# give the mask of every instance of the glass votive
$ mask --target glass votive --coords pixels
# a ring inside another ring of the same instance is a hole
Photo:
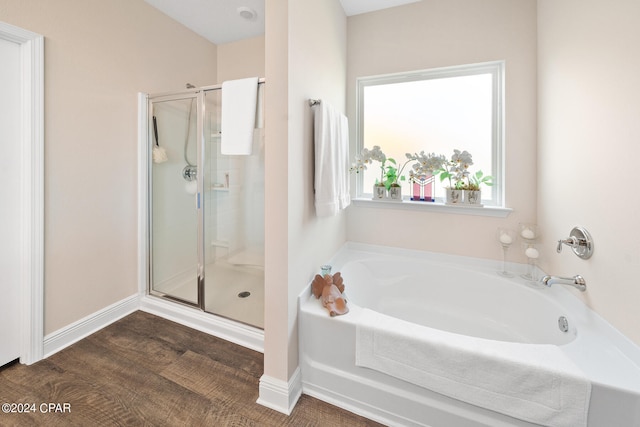
[[[539,251],[532,245],[528,245],[525,250],[525,255],[527,258],[527,271],[521,277],[532,282],[536,282],[538,278],[537,275],[537,264],[539,256]]]
[[[330,275],[332,270],[332,266],[327,264],[320,266],[321,274],[322,278],[323,277],[326,275]]]
[[[497,238],[499,242],[502,246],[509,246],[515,242],[516,238],[515,232],[513,230],[505,228],[498,228],[497,233]]]
[[[538,236],[538,228],[536,224],[530,223],[519,223],[519,233],[520,237],[527,241],[531,241],[535,240]]]

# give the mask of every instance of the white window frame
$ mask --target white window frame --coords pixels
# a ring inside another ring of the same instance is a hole
[[[493,170],[487,175],[492,175],[494,179],[494,185],[488,188],[492,193],[493,203],[488,207],[490,211],[512,211],[505,208],[504,150],[504,61],[494,61],[490,62],[438,68],[357,78],[356,133],[356,143],[355,152],[360,153],[364,146],[364,122],[363,118],[364,88],[370,86],[433,79],[483,74],[491,74],[493,83],[492,128],[492,158]],[[439,196],[435,203],[423,202],[413,202],[405,199],[403,203],[391,202],[395,206],[405,208],[413,208],[419,206],[423,206],[429,209],[437,206],[446,207]],[[359,173],[356,178],[356,189],[355,200],[362,201],[367,200],[363,187],[363,178]],[[484,208],[464,208],[473,210],[464,212],[471,214],[482,214],[478,210]],[[485,214],[493,215],[486,211]],[[376,204],[382,202],[376,200]],[[425,151],[429,151],[427,146]]]

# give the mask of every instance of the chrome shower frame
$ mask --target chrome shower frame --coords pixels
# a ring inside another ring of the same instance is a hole
[[[197,229],[197,301],[194,302],[164,293],[153,289],[153,232],[153,213],[151,209],[147,210],[148,234],[148,253],[146,294],[162,297],[188,306],[196,307],[204,312],[204,285],[205,281],[204,256],[204,204],[202,199],[204,180],[204,174],[197,173],[198,169],[202,170],[205,143],[204,138],[204,91],[215,90],[221,87],[215,87],[208,88],[195,88],[177,92],[154,94],[147,95],[148,109],[148,117],[154,117],[154,102],[174,101],[186,99],[196,100],[196,166],[186,164],[181,174],[186,181],[196,181],[197,185],[196,195]],[[153,168],[149,166],[147,171],[148,193],[148,206],[153,206]]]
[[[183,98],[197,98],[198,91],[204,91],[220,89],[221,85],[186,90],[151,94],[141,92],[137,93],[138,107],[138,249],[138,281],[138,295],[136,299],[136,305],[139,309],[221,338],[259,352],[264,352],[264,330],[203,310],[197,304],[157,292],[150,292],[153,282],[151,274],[153,268],[151,251],[152,247],[152,188],[151,189],[153,134],[151,100]],[[120,305],[113,310],[123,310]],[[200,192],[203,187],[202,182],[199,187]],[[197,284],[203,283],[202,277]]]
[[[205,128],[205,93],[222,89],[222,84],[187,89],[180,91],[146,95],[148,117],[153,117],[153,102],[172,101],[186,99],[196,99],[196,126],[197,156],[195,169],[187,165],[183,170],[183,178],[188,181],[196,180],[197,184],[196,200],[197,218],[197,303],[158,291],[153,289],[153,232],[153,212],[149,207],[146,212],[147,221],[146,242],[148,255],[146,265],[146,294],[165,298],[187,306],[194,307],[205,313],[205,215],[205,204],[203,199],[204,189],[204,173],[198,173],[204,170],[204,165],[206,144],[204,132]],[[153,185],[150,149],[148,149],[148,160],[146,174],[148,196],[147,201],[147,207],[153,206]],[[265,78],[260,78],[257,83],[261,85],[265,83]]]

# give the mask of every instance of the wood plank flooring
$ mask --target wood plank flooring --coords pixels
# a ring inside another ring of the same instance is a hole
[[[0,369],[0,403],[28,404],[29,413],[0,413],[0,426],[328,426],[381,426],[376,423],[305,395],[301,397],[292,414],[287,416],[257,404],[259,379],[263,371],[262,354],[144,312],[138,311],[42,361],[30,366],[15,364]]]

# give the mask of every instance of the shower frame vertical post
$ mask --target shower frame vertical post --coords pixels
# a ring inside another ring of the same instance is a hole
[[[198,90],[196,99],[197,105],[196,111],[197,115],[197,131],[196,131],[199,142],[197,146],[197,198],[197,219],[198,223],[197,246],[198,270],[197,279],[197,303],[199,308],[204,311],[205,309],[205,216],[205,197],[206,193],[204,187],[205,165],[206,158],[205,153],[204,116],[205,112],[204,95],[204,90]]]

